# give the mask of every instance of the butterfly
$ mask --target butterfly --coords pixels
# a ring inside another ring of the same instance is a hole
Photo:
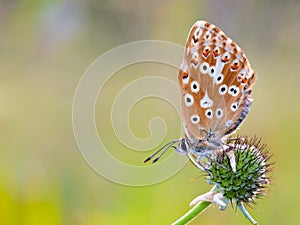
[[[192,27],[188,36],[185,47],[183,59],[178,75],[178,82],[180,90],[181,100],[181,115],[185,137],[179,140],[174,140],[168,143],[144,161],[149,161],[160,152],[162,152],[152,161],[155,162],[171,147],[175,148],[179,153],[187,154],[192,161],[201,169],[204,167],[198,165],[204,156],[209,159],[218,151],[228,150],[230,146],[225,140],[241,125],[249,111],[252,103],[251,92],[256,79],[254,70],[251,67],[249,62],[242,49],[234,42],[218,27],[206,21],[197,21]]]

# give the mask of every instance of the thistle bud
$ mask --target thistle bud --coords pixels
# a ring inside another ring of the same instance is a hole
[[[216,185],[218,192],[222,193],[225,200],[238,203],[240,202],[248,204],[252,202],[257,198],[266,195],[266,188],[270,182],[269,173],[272,169],[273,163],[268,162],[271,156],[270,152],[266,148],[266,144],[261,144],[260,140],[256,138],[239,137],[235,139],[227,142],[228,149],[217,154],[216,160],[211,160],[206,170],[208,175],[206,180],[210,184]],[[235,160],[235,171],[232,169],[230,160],[226,151],[233,151]]]

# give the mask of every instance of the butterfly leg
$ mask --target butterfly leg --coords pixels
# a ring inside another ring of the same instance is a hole
[[[190,160],[196,167],[202,171],[204,171],[205,173],[206,169],[204,168],[208,167],[200,160],[203,158],[203,154],[202,157],[200,154],[197,158],[192,155],[193,154],[188,153],[187,155]]]
[[[239,137],[229,138],[226,139],[227,142],[238,141],[243,141],[246,139],[242,137],[237,136]]]

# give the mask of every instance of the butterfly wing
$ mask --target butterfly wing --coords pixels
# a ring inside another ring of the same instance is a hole
[[[181,92],[182,102],[182,115],[185,133],[189,139],[193,140],[200,139],[204,139],[208,133],[213,133],[217,139],[221,139],[223,136],[228,135],[235,131],[243,121],[248,113],[252,102],[251,95],[251,88],[255,81],[255,75],[246,57],[241,48],[222,32],[219,28],[214,25],[204,21],[197,21],[191,29],[186,43],[183,61],[179,72],[178,79]]]

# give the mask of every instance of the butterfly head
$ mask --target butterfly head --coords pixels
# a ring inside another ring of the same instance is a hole
[[[220,139],[216,139],[215,134],[213,133],[208,133],[205,139],[190,139],[187,137],[180,139],[176,148],[175,149],[181,154],[189,154],[200,155],[205,156],[206,152],[210,154],[209,152],[218,150],[222,149],[222,140]]]
[[[222,149],[222,146],[219,141],[217,141],[212,137],[210,137],[206,140],[199,140],[201,139],[195,140],[190,139],[187,137],[185,137],[179,140],[174,140],[168,143],[163,146],[153,154],[143,161],[145,162],[145,163],[151,160],[152,160],[153,163],[157,162],[168,150],[172,148],[176,150],[179,154],[183,155],[187,155],[190,157],[192,156],[197,158],[197,162],[193,162],[196,164],[204,157],[206,157],[217,151]]]

